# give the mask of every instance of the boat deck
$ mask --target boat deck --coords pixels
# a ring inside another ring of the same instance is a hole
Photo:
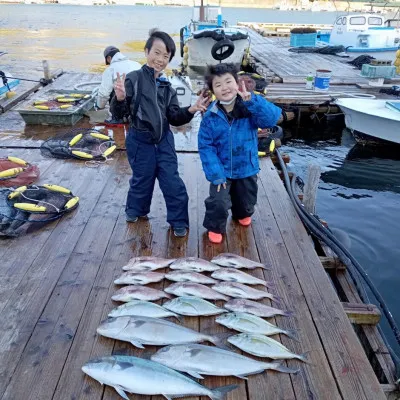
[[[258,203],[252,226],[245,229],[229,219],[227,236],[221,245],[210,245],[202,221],[208,188],[197,153],[180,153],[178,157],[181,175],[187,186],[190,200],[190,233],[186,239],[175,238],[168,229],[165,206],[160,190],[156,186],[149,220],[130,225],[125,222],[124,205],[130,171],[124,151],[118,152],[112,161],[97,168],[89,168],[79,161],[44,159],[37,149],[13,149],[1,148],[0,157],[11,154],[38,164],[41,171],[40,183],[55,183],[69,188],[82,199],[77,210],[37,232],[15,239],[0,240],[0,313],[2,321],[0,329],[0,400],[37,399],[118,399],[112,388],[103,386],[83,374],[81,366],[92,357],[113,354],[126,354],[147,357],[156,350],[152,345],[138,351],[132,345],[98,336],[95,329],[115,305],[110,297],[117,288],[112,281],[122,272],[121,268],[132,256],[147,255],[170,257],[197,256],[208,259],[222,252],[232,252],[269,265],[272,270],[251,272],[259,277],[275,281],[275,292],[282,297],[282,308],[293,311],[294,317],[278,317],[272,321],[282,328],[298,330],[299,343],[282,335],[278,340],[298,354],[307,352],[309,364],[289,360],[287,366],[301,368],[297,376],[270,372],[252,376],[246,381],[231,377],[209,377],[201,382],[210,387],[236,383],[240,387],[228,395],[228,399],[313,399],[378,400],[386,397],[314,247],[295,211],[280,179],[270,159],[261,159]],[[215,317],[185,318],[185,326],[204,332],[226,332],[225,328],[215,323]],[[7,146],[19,147],[25,141],[8,137]],[[149,397],[131,395],[130,399],[144,399]],[[165,282],[151,285],[162,288]]]

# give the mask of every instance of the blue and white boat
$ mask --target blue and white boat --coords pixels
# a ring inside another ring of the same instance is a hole
[[[329,39],[329,45],[335,46],[340,45],[345,46],[347,53],[369,53],[395,51],[399,49],[400,45],[400,20],[386,20],[380,15],[372,13],[363,14],[340,16],[335,21]]]
[[[5,93],[13,88],[19,84],[21,82],[17,79],[12,77],[12,75],[7,71],[2,69],[1,64],[0,67],[0,96],[4,95]],[[7,52],[1,51],[0,52],[0,56],[7,54]]]
[[[196,71],[203,72],[207,65],[215,65],[222,61],[229,62],[240,65],[250,46],[250,40],[248,34],[245,30],[232,26],[228,26],[227,21],[223,20],[222,16],[221,7],[203,6],[203,0],[200,7],[194,7],[192,20],[188,25],[181,28],[180,33],[181,56],[183,57],[183,65]]]

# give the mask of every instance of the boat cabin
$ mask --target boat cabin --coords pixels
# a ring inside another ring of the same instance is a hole
[[[400,44],[400,29],[386,23],[384,17],[376,14],[361,14],[357,15],[347,15],[338,17],[334,23],[330,38],[330,45],[343,45],[349,52],[376,51],[381,51],[396,50]]]
[[[222,16],[221,7],[212,6],[204,6],[204,17],[201,16],[201,7],[193,7],[193,10],[191,24],[191,30],[194,31],[213,28],[227,28],[227,21],[222,20]]]

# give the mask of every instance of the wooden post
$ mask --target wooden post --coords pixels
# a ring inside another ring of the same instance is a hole
[[[321,173],[321,169],[319,165],[311,164],[308,168],[307,176],[307,180],[305,184],[304,191],[303,203],[307,211],[311,213],[315,213],[316,203],[316,196],[320,177]]]
[[[51,78],[50,69],[49,64],[47,60],[42,60],[43,69],[44,73],[44,77],[46,80],[50,80]]]
[[[199,20],[203,22],[205,21],[204,5],[203,0],[201,0],[200,8],[199,13]]]

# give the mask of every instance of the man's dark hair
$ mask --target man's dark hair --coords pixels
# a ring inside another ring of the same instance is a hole
[[[212,85],[213,81],[216,76],[221,76],[225,74],[231,74],[237,83],[238,81],[238,71],[234,63],[220,63],[220,64],[208,66],[207,72],[205,76],[205,81],[207,86],[211,91],[213,90]]]
[[[162,41],[165,45],[167,52],[170,53],[170,61],[171,61],[175,54],[176,50],[175,42],[174,41],[170,35],[165,32],[159,31],[156,28],[149,31],[149,37],[145,45],[145,50],[146,48],[149,52],[150,51],[152,47],[155,40],[158,39]]]

